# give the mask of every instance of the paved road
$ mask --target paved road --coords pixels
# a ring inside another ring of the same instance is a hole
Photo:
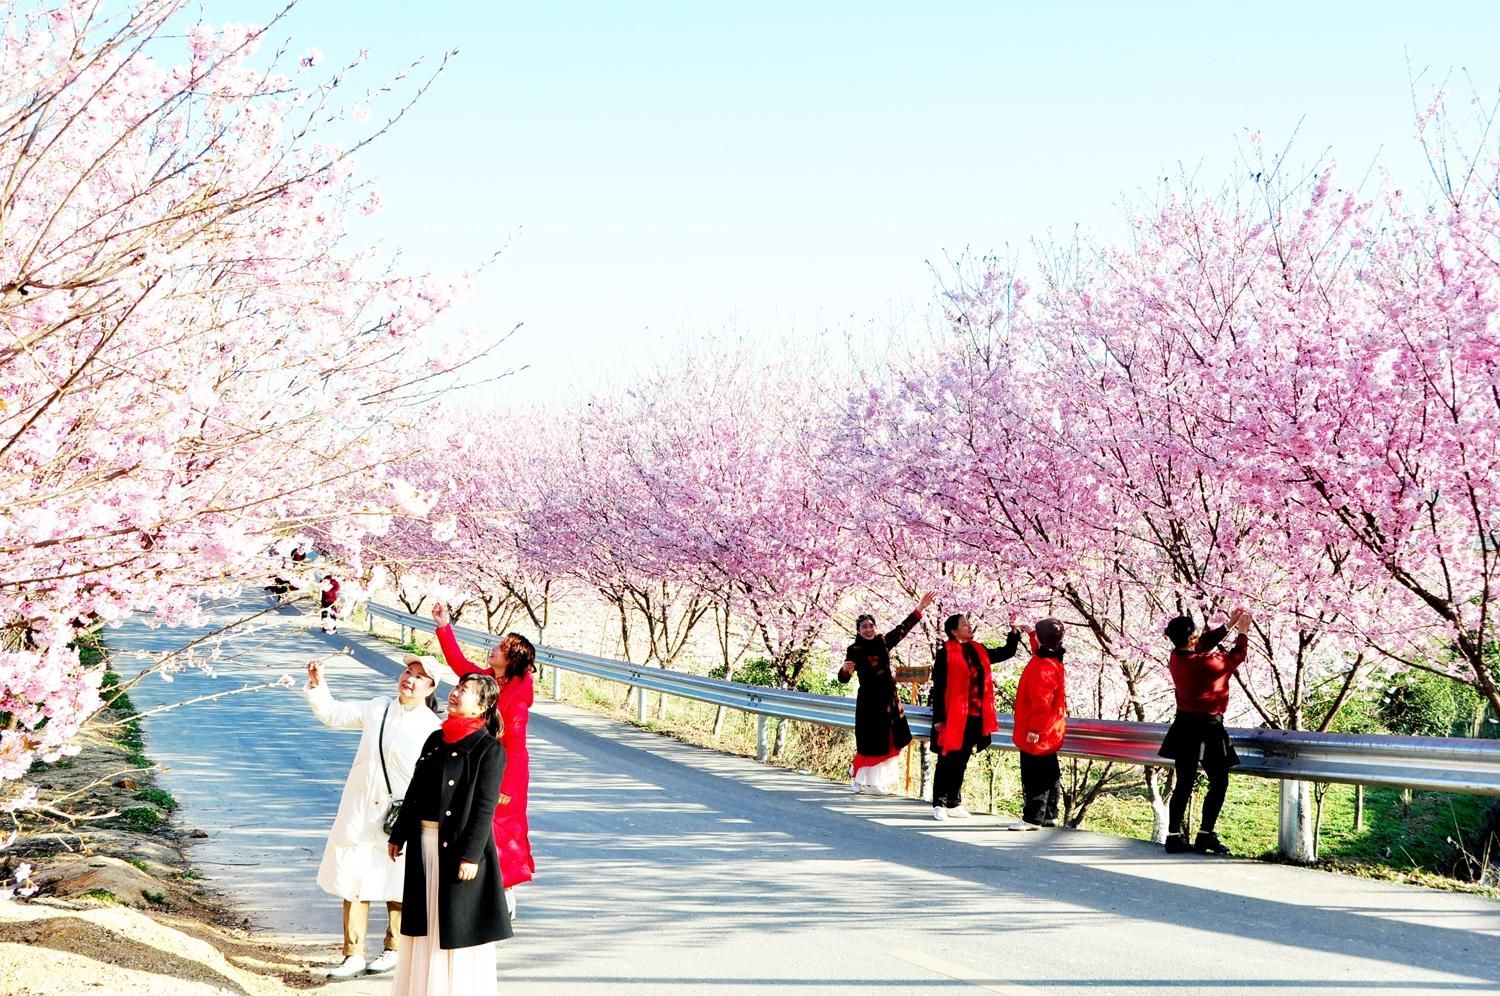
[[[518,936],[501,946],[501,992],[556,996],[604,994],[1067,993],[1135,994],[1165,990],[1200,993],[1500,993],[1500,903],[1288,867],[1193,857],[1170,860],[1146,843],[1074,831],[1009,834],[988,818],[938,826],[917,802],[851,796],[839,785],[672,742],[565,706],[541,701],[532,722],[532,815],[539,880],[522,890]],[[183,803],[182,820],[210,833],[193,856],[214,884],[235,894],[260,927],[301,935],[331,962],[339,909],[312,881],[355,740],[317,725],[296,690],[243,694],[148,720],[149,751],[170,768],[163,782]],[[309,656],[349,643],[359,656],[329,670],[338,697],[371,696],[393,685],[398,668],[382,645],[360,635],[325,637],[309,619],[286,613],[260,634],[231,641],[241,660],[221,666],[219,678],[183,675],[170,685],[152,679],[135,698],[143,706],[299,669]],[[132,624],[109,633],[112,648],[161,649],[177,645],[186,634]],[[383,978],[341,984],[346,993],[388,993]]]

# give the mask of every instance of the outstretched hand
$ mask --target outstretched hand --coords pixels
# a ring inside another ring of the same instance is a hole
[[[918,612],[925,611],[935,600],[935,593],[929,591],[923,595],[917,608]]]
[[[450,619],[448,609],[445,603],[441,601],[435,601],[432,607],[431,613],[436,625],[440,628],[450,624]]]

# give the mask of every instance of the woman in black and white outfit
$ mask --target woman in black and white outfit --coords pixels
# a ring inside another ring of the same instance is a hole
[[[496,992],[496,941],[512,937],[491,824],[505,763],[505,752],[498,739],[501,724],[495,708],[499,687],[489,675],[471,674],[462,678],[449,696],[447,719],[427,740],[418,759],[398,823],[389,836],[389,854],[393,862],[406,852],[401,948],[392,991],[397,996],[462,996]]]

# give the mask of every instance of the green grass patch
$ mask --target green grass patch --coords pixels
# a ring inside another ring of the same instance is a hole
[[[168,813],[176,811],[179,805],[176,799],[169,793],[161,789],[153,787],[147,787],[135,793],[134,798],[141,801],[147,802]]]
[[[164,893],[158,893],[142,889],[142,896],[147,902],[153,905],[162,905],[165,901],[166,897]]]
[[[89,900],[108,905],[119,905],[119,899],[111,891],[104,889],[92,889],[77,894],[76,898]]]
[[[116,818],[123,827],[134,832],[150,832],[156,830],[167,821],[158,809],[150,807],[132,807],[124,810]]]
[[[118,673],[112,669],[106,668],[100,683],[100,694],[101,700],[107,707],[129,715],[133,715],[138,711],[127,693],[121,690],[121,679]]]

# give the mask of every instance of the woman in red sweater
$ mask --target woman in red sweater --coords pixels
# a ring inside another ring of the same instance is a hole
[[[1066,708],[1063,635],[1063,623],[1048,617],[1037,623],[1034,631],[1021,627],[1029,633],[1033,656],[1023,670],[1017,689],[1012,740],[1020,752],[1020,768],[1024,800],[1022,819],[1010,826],[1009,830],[1024,831],[1056,826],[1061,793],[1060,766],[1057,755],[1066,734]]]
[[[505,750],[506,763],[493,818],[493,827],[507,906],[512,917],[516,914],[513,887],[533,879],[535,865],[529,842],[527,803],[529,784],[529,754],[526,743],[526,726],[534,699],[535,649],[528,639],[512,632],[490,651],[484,668],[469,661],[464,655],[451,628],[447,607],[439,601],[432,609],[438,639],[447,663],[460,678],[475,673],[492,676],[500,686],[496,709],[503,723],[500,741]]]
[[[1240,762],[1222,722],[1228,704],[1229,680],[1246,659],[1251,614],[1242,608],[1234,610],[1228,625],[1238,631],[1233,646],[1227,653],[1216,648],[1228,632],[1223,626],[1198,633],[1190,616],[1178,616],[1169,622],[1164,633],[1174,646],[1169,662],[1178,711],[1158,753],[1176,761],[1176,781],[1169,805],[1169,831],[1164,847],[1169,854],[1189,851],[1183,824],[1200,765],[1208,781],[1200,827],[1192,848],[1201,853],[1228,855],[1229,851],[1216,834],[1216,823],[1227,789],[1229,770]]]

